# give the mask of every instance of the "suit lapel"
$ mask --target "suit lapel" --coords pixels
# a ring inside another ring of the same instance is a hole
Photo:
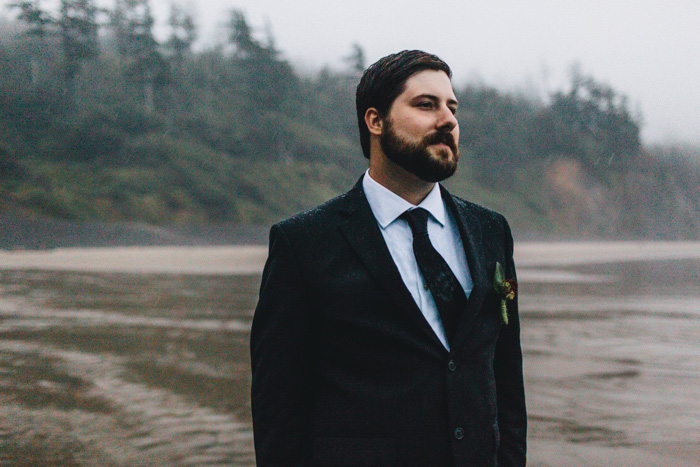
[[[451,348],[455,351],[462,348],[476,317],[491,286],[488,277],[486,262],[486,253],[483,238],[483,233],[481,229],[479,220],[468,206],[462,203],[458,204],[447,191],[441,186],[443,199],[453,215],[458,227],[465,252],[473,284],[473,288],[468,299],[466,309],[460,319]]]
[[[386,245],[377,222],[363,192],[361,179],[347,195],[347,201],[341,210],[341,215],[346,216],[345,221],[340,224],[339,228],[362,262],[376,281],[395,302],[403,309],[407,311],[407,315],[421,330],[425,335],[442,348],[442,345],[419,309],[405,285]]]

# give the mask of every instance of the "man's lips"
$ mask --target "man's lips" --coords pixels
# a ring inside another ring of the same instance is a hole
[[[447,134],[442,134],[438,133],[429,138],[428,139],[427,144],[433,146],[444,147],[449,149],[454,152],[455,150],[455,146],[454,141],[451,135]]]
[[[455,148],[454,144],[450,141],[436,140],[438,141],[431,141],[428,145],[441,149],[448,149],[452,152],[455,152]]]

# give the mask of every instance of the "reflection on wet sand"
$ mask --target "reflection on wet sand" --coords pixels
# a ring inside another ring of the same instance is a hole
[[[530,426],[530,465],[545,466],[654,466],[659,465],[688,466],[700,464],[700,436],[696,433],[700,422],[700,362],[697,358],[700,348],[697,331],[700,321],[700,261],[684,259],[643,261],[575,266],[571,270],[584,275],[603,275],[615,279],[596,282],[526,282],[522,284],[521,309],[523,320],[523,343]]]
[[[196,276],[19,271],[0,273],[0,465],[242,465],[253,465],[248,395],[249,391],[248,334],[259,281],[257,276]]]
[[[0,465],[159,465],[186,466],[213,465],[254,466],[250,425],[248,335],[259,284],[259,274],[193,274],[193,270],[128,273],[108,269],[72,271],[45,270],[19,265],[14,269],[5,265],[0,272]],[[636,248],[630,244],[625,248],[635,261],[590,261],[572,246],[574,260],[564,261],[561,245],[553,246],[551,258],[542,244],[520,252],[520,304],[529,419],[529,466],[700,465],[700,371],[698,331],[700,324],[700,248]],[[192,251],[179,254],[196,262]],[[662,249],[671,259],[658,258]],[[214,257],[203,255],[203,263]]]

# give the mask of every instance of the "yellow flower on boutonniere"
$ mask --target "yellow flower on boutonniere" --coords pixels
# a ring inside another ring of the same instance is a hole
[[[493,282],[493,286],[495,290],[500,296],[501,317],[504,324],[508,324],[509,320],[507,310],[507,300],[513,300],[517,293],[517,282],[513,279],[505,279],[504,269],[500,263],[496,261],[496,264]]]

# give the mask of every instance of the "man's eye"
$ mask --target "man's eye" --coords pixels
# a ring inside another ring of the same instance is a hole
[[[429,109],[433,107],[433,104],[430,102],[422,102],[418,104],[418,107],[425,108]]]

